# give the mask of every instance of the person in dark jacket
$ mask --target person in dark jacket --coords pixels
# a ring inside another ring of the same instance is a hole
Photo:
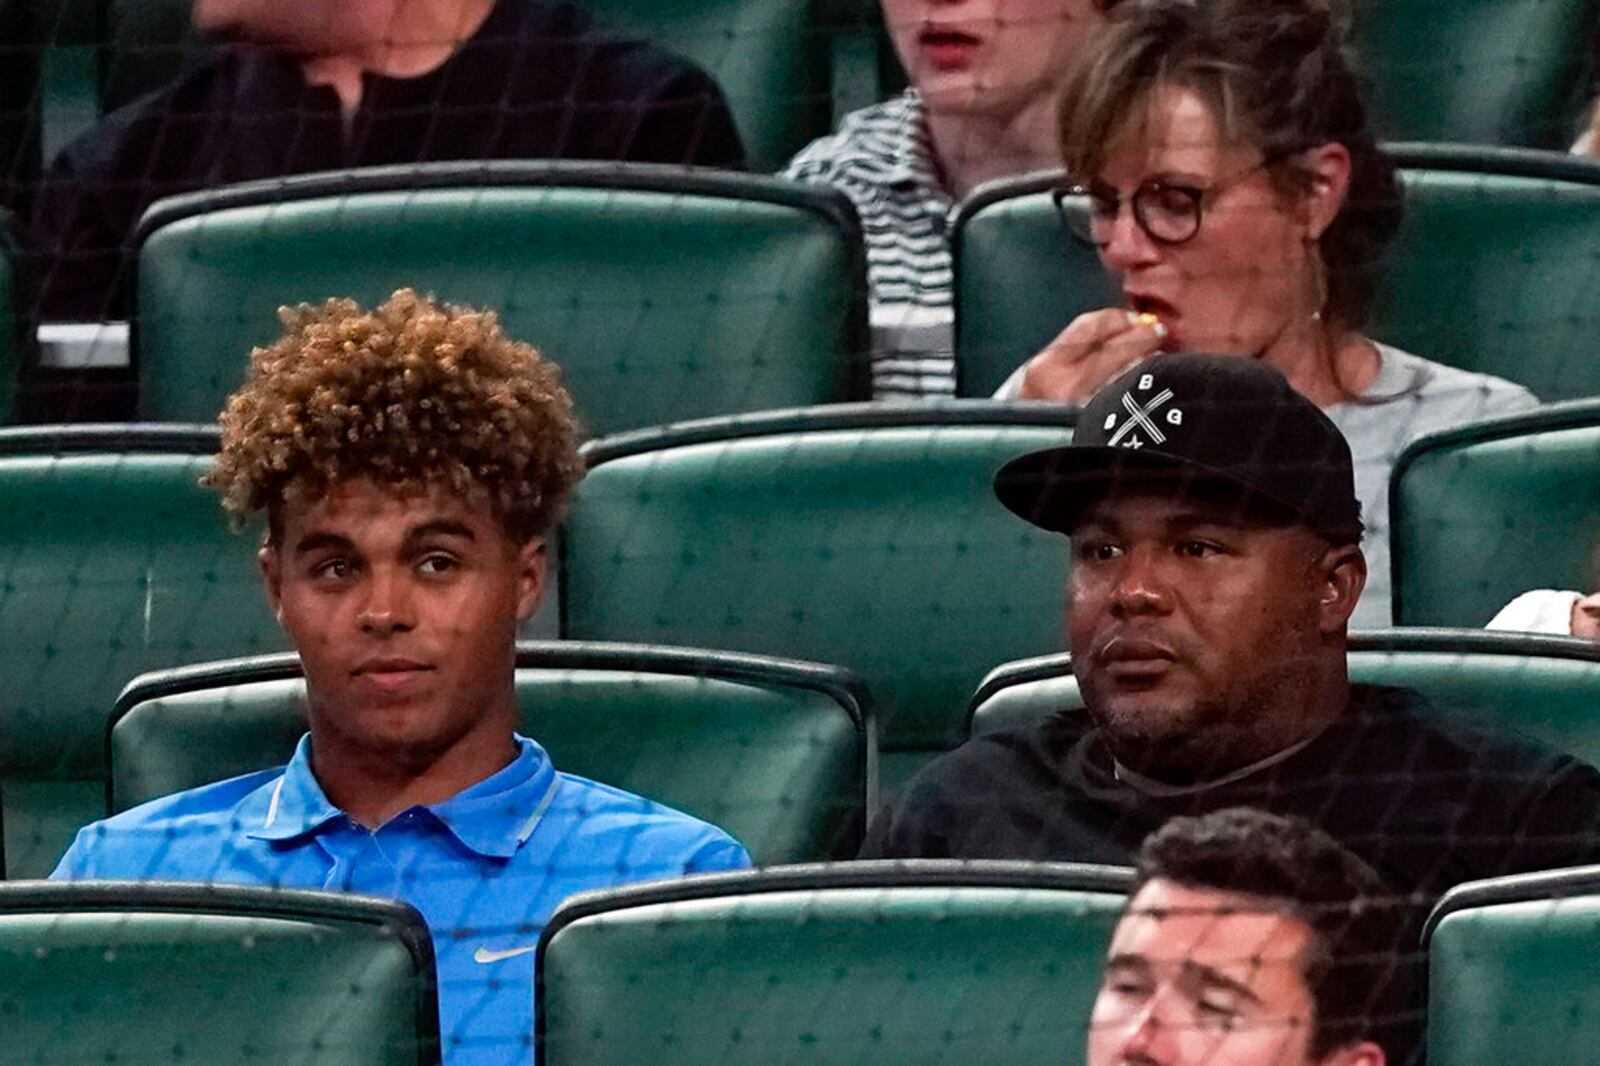
[[[231,41],[186,68],[170,85],[120,108],[62,151],[49,170],[34,209],[30,230],[44,320],[91,321],[127,316],[131,236],[144,210],[158,198],[229,183],[343,168],[439,161],[530,159],[588,159],[743,168],[744,153],[726,102],[710,77],[686,61],[645,43],[610,35],[574,6],[537,0],[195,0],[194,21],[205,33]]]
[[[1146,836],[1172,817],[1243,805],[1308,819],[1366,860],[1398,891],[1427,898],[1465,880],[1600,861],[1600,773],[1581,761],[1445,713],[1408,689],[1351,683],[1346,668],[1347,623],[1367,576],[1349,446],[1328,417],[1266,362],[1232,357],[1162,354],[1111,380],[1083,409],[1072,444],[1015,459],[995,479],[999,499],[1022,518],[1070,537],[1072,562],[1067,594],[1069,645],[1086,710],[1061,712],[1020,728],[980,737],[933,763],[870,826],[863,857],[990,857],[1128,864]]]

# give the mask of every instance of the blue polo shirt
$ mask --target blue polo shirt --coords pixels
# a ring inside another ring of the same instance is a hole
[[[510,765],[444,802],[403,811],[374,832],[356,823],[328,800],[311,770],[309,735],[286,767],[231,779],[156,800],[81,829],[51,878],[211,881],[346,891],[401,898],[426,918],[436,950],[443,1059],[450,1066],[532,1062],[534,946],[554,907],[571,893],[632,882],[750,866],[748,853],[722,830],[649,800],[557,770],[535,742],[518,736],[519,753]]]

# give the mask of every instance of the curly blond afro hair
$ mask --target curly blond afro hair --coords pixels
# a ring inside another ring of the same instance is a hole
[[[276,525],[277,509],[287,498],[319,498],[337,483],[362,477],[404,488],[439,482],[464,495],[475,488],[485,490],[510,534],[520,541],[547,532],[558,520],[584,468],[577,454],[578,426],[558,369],[530,346],[505,336],[495,313],[445,304],[403,288],[370,312],[348,298],[279,309],[286,333],[275,344],[253,350],[249,376],[221,413],[222,449],[204,483],[220,491],[224,508],[238,521],[265,509]]]

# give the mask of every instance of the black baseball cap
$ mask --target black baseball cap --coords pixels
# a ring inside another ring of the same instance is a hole
[[[1217,490],[1311,528],[1334,543],[1359,543],[1362,528],[1349,443],[1325,413],[1295,390],[1278,370],[1259,360],[1238,356],[1158,354],[1136,365],[1101,388],[1082,408],[1071,444],[1031,453],[1009,462],[995,477],[995,493],[1006,507],[1033,524],[1055,532],[1069,533],[1082,511],[1119,485],[1173,484],[1196,491]]]

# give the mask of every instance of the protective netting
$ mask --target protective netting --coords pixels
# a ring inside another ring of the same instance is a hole
[[[927,127],[896,51],[931,49],[909,80],[933,79],[987,39],[1056,45],[1099,26],[1092,4],[1072,0],[594,0],[594,25],[552,6],[501,0],[488,16],[499,37],[431,40],[448,75],[365,79],[197,34],[183,0],[0,0],[0,851],[0,994],[0,1063],[448,1062],[769,1063],[1080,1061],[1096,1035],[1105,961],[1139,841],[1171,815],[1204,813],[1212,799],[1153,793],[1092,740],[1061,609],[1074,564],[1065,542],[1001,508],[992,481],[1007,460],[1072,439],[1077,405],[1029,403],[1018,371],[1080,317],[1131,309],[1125,329],[1185,330],[1180,297],[1112,276],[1115,240],[1184,246],[1206,224],[1240,226],[1216,187],[1104,180],[974,166],[1009,149]],[[1600,861],[1600,646],[1570,638],[1600,632],[1600,360],[1600,166],[1567,149],[1585,136],[1600,5],[1519,0],[1365,0],[1351,9],[1349,47],[1404,194],[1404,222],[1378,259],[1360,387],[1314,397],[1351,442],[1369,572],[1347,658],[1356,685],[1413,689],[1426,704],[1357,691],[1412,732],[1322,735],[1226,797],[1317,821],[1377,867],[1409,909],[1397,966],[1432,983],[1368,1017],[1367,1035],[1426,1009],[1432,1063],[1591,1061],[1593,883],[1540,871]],[[508,332],[560,364],[587,433],[589,473],[550,548],[545,601],[516,656],[517,732],[537,741],[470,810],[415,806],[374,832],[319,792],[304,748],[306,680],[262,592],[259,526],[233,531],[200,480],[218,444],[212,423],[256,348],[280,336],[279,306],[346,295],[370,307],[403,286],[498,313]],[[1184,269],[1198,291],[1261,284],[1225,307],[1221,335],[1265,353],[1257,310],[1281,294],[1272,270],[1200,241]],[[1190,1018],[1101,1025],[1157,1062],[1220,1062],[1249,1019],[1223,1024]],[[239,2],[240,17],[297,34],[328,5]],[[1296,1064],[1299,1021],[1260,1023],[1266,1063]],[[1247,986],[1271,968],[1248,942],[1215,966]],[[1160,429],[1182,404],[1128,394],[1133,421]],[[1423,935],[1423,916],[1453,884],[1504,875],[1524,877],[1449,899]],[[677,880],[742,866],[831,865],[784,873]],[[954,858],[944,867],[849,862],[870,856]],[[1095,242],[1088,215],[1109,203],[1118,235]],[[59,891],[40,886],[78,838]],[[152,801],[153,814],[79,832]],[[139,888],[139,877],[211,887]]]

